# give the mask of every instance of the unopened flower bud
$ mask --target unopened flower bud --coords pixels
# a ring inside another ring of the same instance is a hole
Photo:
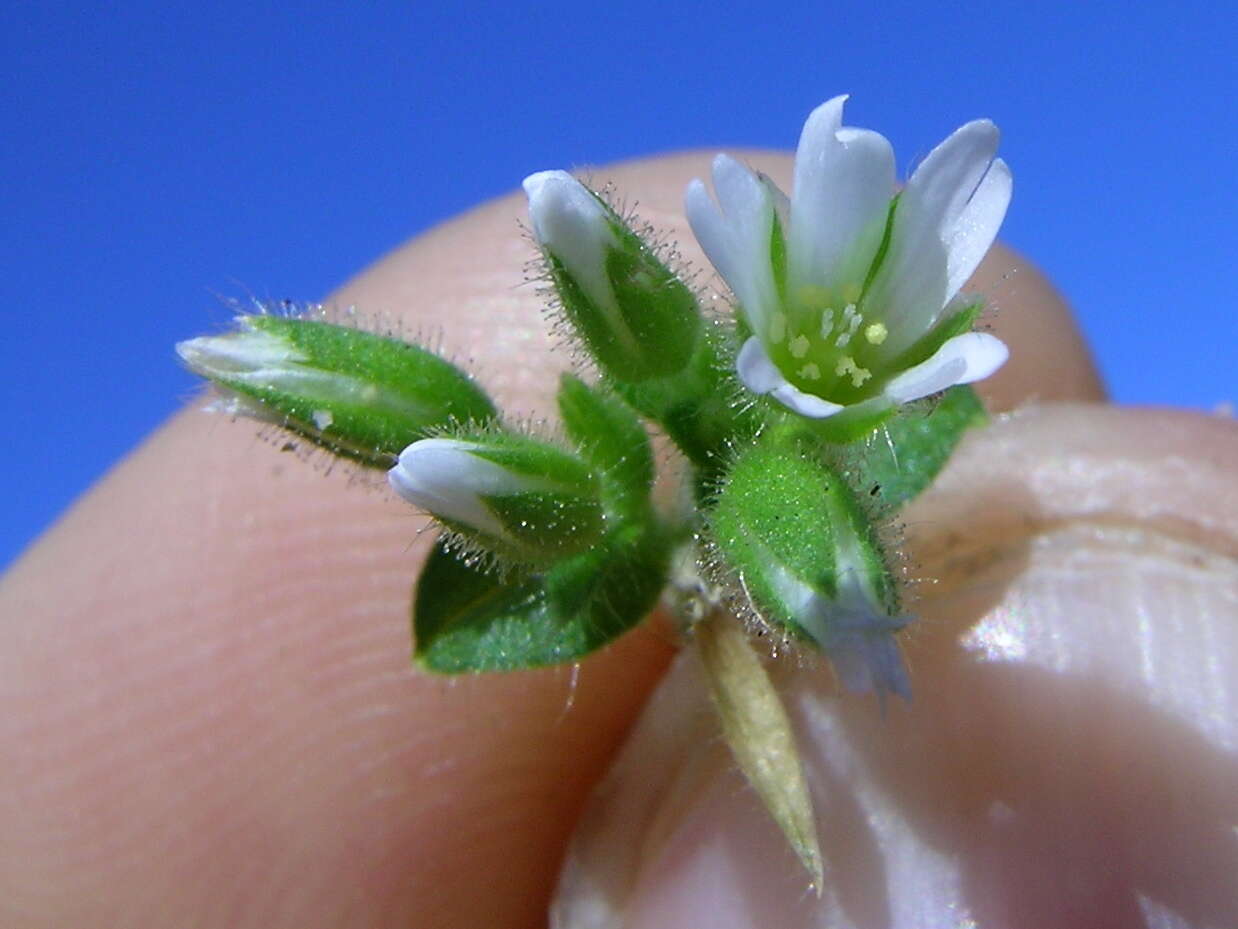
[[[727,566],[740,580],[752,607],[763,619],[819,646],[829,657],[843,683],[849,690],[909,695],[909,684],[892,634],[911,620],[897,611],[897,587],[870,526],[844,482],[833,471],[792,442],[760,445],[742,455],[729,472],[710,520],[715,543]]]
[[[633,382],[676,374],[688,364],[702,329],[702,321],[692,292],[602,199],[566,172],[557,170],[535,173],[524,180],[534,235],[546,255],[549,273],[566,316],[592,356],[607,373],[621,381]]]
[[[464,372],[427,350],[402,341],[322,321],[272,315],[239,316],[239,332],[193,339],[177,344],[178,355],[191,370],[213,382],[228,397],[228,410],[276,423],[334,452],[373,467],[388,467],[404,447],[421,437],[451,425],[479,424],[492,420],[496,412],[487,396]]]
[[[434,438],[415,442],[401,453],[397,464],[388,473],[389,484],[406,500],[431,514],[443,525],[481,549],[521,563],[542,564],[591,548],[603,535],[604,521],[596,477],[580,459],[551,445],[525,437],[495,434],[466,439]]]

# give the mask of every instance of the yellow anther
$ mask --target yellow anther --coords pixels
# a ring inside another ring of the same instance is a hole
[[[780,343],[786,338],[786,316],[781,312],[775,312],[771,319],[769,327],[769,338],[772,343]]]
[[[871,344],[876,345],[882,344],[886,339],[888,335],[888,328],[882,323],[878,322],[870,325],[864,330],[865,339]]]
[[[820,380],[821,376],[820,369],[816,363],[808,363],[801,367],[798,372],[800,377],[809,380],[815,381]]]
[[[789,351],[792,356],[797,359],[805,357],[809,350],[811,344],[809,340],[805,335],[801,334],[792,339],[788,346]]]
[[[843,356],[839,361],[835,369],[835,374],[840,377],[850,375],[853,387],[859,387],[871,377],[871,373],[866,369],[858,366],[851,356]]]

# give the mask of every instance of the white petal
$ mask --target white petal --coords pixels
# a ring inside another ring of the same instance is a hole
[[[712,263],[730,287],[755,331],[764,332],[766,323],[778,303],[770,257],[770,243],[775,208],[769,190],[753,172],[729,156],[719,154],[713,161],[712,174],[718,207],[712,202],[703,184],[698,179],[689,184],[685,200],[686,212],[692,229]]]
[[[907,183],[902,197],[910,199],[917,213],[924,213],[923,220],[934,220],[938,229],[950,228],[961,214],[989,169],[997,150],[1001,134],[990,120],[975,120],[962,126],[936,147],[917,168]]]
[[[845,409],[842,405],[832,403],[814,395],[803,392],[787,381],[769,357],[759,339],[752,337],[742,347],[736,359],[737,373],[742,383],[754,393],[769,395],[799,415],[816,419],[827,418]]]
[[[956,336],[948,340],[927,360],[909,369],[891,380],[884,389],[883,394],[895,403],[905,403],[939,392],[957,384],[966,384],[986,378],[1002,366],[1009,356],[1009,350],[1002,341],[989,334],[972,332]]]
[[[970,277],[991,246],[1004,219],[1012,194],[1012,176],[1005,162],[999,158],[994,160],[969,202],[947,235],[947,299],[953,297]]]
[[[777,400],[789,409],[798,414],[813,419],[825,419],[840,412],[846,407],[825,400],[817,396],[801,391],[793,385],[788,382],[770,392],[770,396]]]
[[[895,169],[892,147],[884,137],[873,131],[841,127],[844,95],[825,102],[810,114],[804,126],[796,155],[788,256],[792,286],[812,285],[826,287],[863,282],[863,276],[880,241],[889,204],[894,191]]]
[[[929,330],[958,287],[951,288],[950,255],[955,229],[990,168],[999,139],[998,129],[988,120],[979,120],[966,124],[937,146],[914,172],[899,198],[889,250],[864,302],[870,310],[883,316],[892,335],[882,349],[887,356],[897,354]],[[987,191],[983,204],[998,190]]]
[[[594,302],[605,308],[613,307],[614,296],[605,271],[606,251],[616,242],[609,214],[588,189],[564,170],[536,172],[525,179],[523,185],[529,201],[529,211],[534,233],[539,243],[553,254]]]
[[[405,500],[430,513],[501,537],[505,534],[502,525],[481,500],[479,495],[496,496],[538,489],[528,481],[494,463],[473,455],[474,444],[451,439],[427,439],[414,442],[402,451],[396,465],[388,471],[388,483]]]
[[[766,188],[785,237],[788,233],[790,222],[790,199],[770,177],[762,172],[757,172],[757,177]]]
[[[741,348],[736,359],[737,374],[745,387],[757,394],[766,394],[786,383],[786,379],[768,356],[761,341],[756,337],[750,337]]]

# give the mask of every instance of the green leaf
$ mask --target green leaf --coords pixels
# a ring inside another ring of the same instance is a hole
[[[604,502],[608,510],[618,515],[639,516],[647,511],[654,472],[653,454],[645,429],[630,407],[615,395],[589,386],[570,373],[561,376],[558,404],[565,430],[587,462],[594,468],[601,478]]]
[[[430,555],[418,581],[414,599],[415,662],[426,670],[441,673],[520,670],[571,662],[599,649],[639,623],[654,606],[667,577],[668,546],[666,536],[656,528],[622,527],[591,551],[564,561],[544,573],[503,575],[464,561],[439,545]]]
[[[905,406],[880,429],[871,434],[866,441],[852,447],[859,457],[851,461],[844,473],[857,495],[870,498],[884,507],[896,508],[917,496],[932,482],[968,429],[985,424],[988,416],[972,387],[961,385],[949,389],[937,403],[925,409],[926,404]]]

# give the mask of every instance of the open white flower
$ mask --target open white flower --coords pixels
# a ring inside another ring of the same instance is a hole
[[[1007,347],[992,335],[968,331],[978,304],[958,294],[994,240],[1011,198],[1010,170],[995,154],[1000,133],[989,120],[977,120],[960,127],[925,158],[899,193],[891,144],[877,132],[842,126],[843,95],[818,106],[805,123],[796,155],[793,194],[789,201],[773,183],[724,154],[714,158],[712,175],[717,204],[699,179],[688,185],[686,213],[697,239],[734,294],[752,336],[743,344],[736,363],[741,381],[754,392],[771,395],[793,411],[811,418],[879,416],[897,405],[992,375],[1008,357]]]

